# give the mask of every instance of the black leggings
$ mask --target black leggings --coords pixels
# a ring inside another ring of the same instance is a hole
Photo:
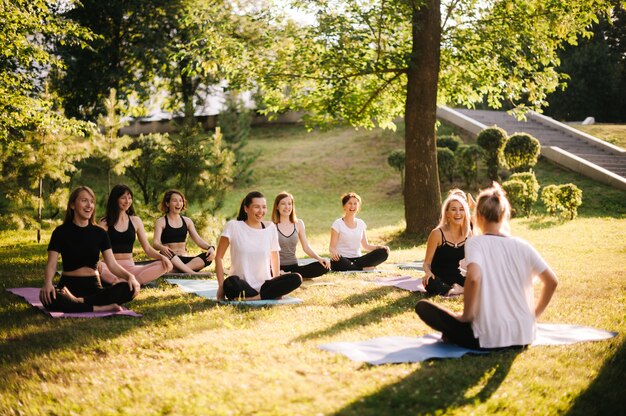
[[[300,274],[296,273],[288,273],[276,277],[270,280],[264,282],[260,289],[260,295],[262,300],[271,299],[277,299],[291,292],[299,287],[302,283],[302,278]],[[224,294],[228,300],[244,300],[259,295],[259,292],[250,286],[248,282],[238,276],[234,275],[225,279],[223,283]]]
[[[453,343],[466,348],[475,349],[480,349],[479,338],[475,338],[472,328],[471,323],[462,322],[450,314],[433,303],[426,300],[421,300],[415,305],[415,310],[418,316],[429,326],[442,333],[443,338]]]
[[[178,258],[185,264],[189,263],[191,261],[196,258],[200,258],[204,263],[204,264],[203,268],[208,266],[213,262],[209,260],[208,259],[208,255],[206,251],[195,256],[183,256],[177,255]]]
[[[425,287],[426,290],[429,295],[447,295],[451,288],[453,283],[449,284],[442,279],[439,278],[435,276],[430,279]],[[456,283],[464,287],[464,282],[460,283]]]
[[[304,265],[293,264],[291,265],[281,265],[280,269],[286,272],[298,273],[304,278],[313,278],[318,277],[328,272],[329,270],[317,261]]]
[[[106,288],[102,287],[99,276],[79,277],[62,276],[56,289],[56,298],[49,304],[44,306],[48,309],[53,311],[74,312],[89,312],[93,311],[93,306],[100,306],[114,304],[120,305],[128,302],[133,299],[135,295],[134,291],[130,288],[127,282],[121,282]],[[60,290],[65,286],[76,298],[83,298],[84,302],[75,302]]]
[[[374,267],[386,261],[388,257],[388,253],[386,249],[382,248],[378,248],[360,257],[354,258],[348,258],[341,256],[338,261],[331,260],[331,269],[334,271],[355,271],[362,270],[366,267]]]

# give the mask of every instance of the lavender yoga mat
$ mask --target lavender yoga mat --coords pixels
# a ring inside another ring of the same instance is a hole
[[[413,292],[420,292],[427,293],[422,283],[421,278],[417,278],[409,276],[398,276],[400,277],[384,278],[377,279],[371,282],[379,285],[386,286],[393,286],[401,289],[406,290]]]
[[[8,288],[6,290],[25,299],[28,303],[55,318],[95,318],[111,316],[124,316],[141,317],[142,315],[123,307],[123,311],[111,312],[66,312],[50,311],[45,308],[39,299],[40,288],[28,287],[24,287],[20,288]]]
[[[194,293],[199,296],[213,301],[217,301],[217,296],[218,284],[216,280],[188,279],[166,279],[167,283],[178,285],[185,293]],[[255,306],[281,305],[290,304],[297,304],[302,303],[301,299],[285,296],[281,299],[277,300],[263,300],[241,301],[219,301],[219,303],[224,304],[244,305]]]
[[[361,361],[374,365],[398,363],[417,362],[435,358],[458,358],[466,354],[486,354],[490,351],[472,350],[452,344],[442,342],[439,335],[429,334],[421,337],[382,337],[359,342],[341,342],[318,345],[320,349],[344,355],[354,361]],[[617,333],[582,326],[562,324],[537,324],[537,333],[536,339],[531,346],[546,345],[566,345],[580,342],[605,340],[614,337]]]

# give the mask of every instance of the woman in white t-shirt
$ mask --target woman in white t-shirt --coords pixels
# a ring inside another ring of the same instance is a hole
[[[472,349],[486,349],[527,346],[535,339],[536,320],[546,308],[556,289],[558,282],[555,274],[531,245],[524,240],[507,235],[510,206],[501,187],[495,182],[493,187],[483,191],[478,198],[476,220],[482,234],[469,239],[465,246],[465,256],[467,267],[463,313],[455,313],[425,300],[418,301],[415,310],[419,317],[427,324],[442,333],[442,339]],[[534,276],[538,276],[543,285],[538,300],[534,302],[532,283]]]
[[[369,244],[366,233],[367,226],[363,220],[356,218],[361,206],[361,197],[352,191],[343,195],[341,199],[344,212],[343,217],[334,221],[331,227],[331,237],[329,250],[331,259],[331,269],[334,271],[345,271],[371,269],[387,260],[389,253],[389,248],[386,246],[378,246]],[[369,252],[363,256],[361,252],[361,247]]]
[[[216,274],[219,286],[217,295],[218,299],[243,300],[278,299],[298,288],[302,282],[302,277],[297,273],[289,273],[280,275],[279,260],[279,254],[280,249],[276,227],[273,222],[263,220],[267,210],[266,198],[259,192],[250,192],[242,201],[237,219],[227,222],[219,241],[215,258]],[[223,258],[230,245],[231,264],[229,278],[224,278]]]

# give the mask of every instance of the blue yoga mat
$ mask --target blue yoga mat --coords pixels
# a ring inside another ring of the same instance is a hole
[[[218,282],[215,280],[193,279],[166,279],[167,283],[178,285],[185,293],[194,293],[199,296],[213,301],[217,301]],[[241,301],[219,301],[219,303],[224,304],[259,306],[275,305],[296,304],[302,303],[302,300],[294,297],[285,296],[281,299],[277,300],[263,300]]]
[[[399,363],[418,362],[435,358],[458,358],[466,354],[486,354],[490,351],[472,350],[452,344],[442,342],[439,335],[430,334],[419,337],[382,337],[360,342],[341,342],[318,345],[320,349],[344,355],[354,361],[366,362],[373,365]],[[586,341],[596,341],[608,339],[614,337],[617,333],[582,326],[561,324],[538,324],[536,340],[531,346],[546,345],[566,345]]]

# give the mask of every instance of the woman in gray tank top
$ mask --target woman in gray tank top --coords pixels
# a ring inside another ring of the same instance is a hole
[[[297,218],[295,211],[295,202],[293,197],[290,193],[282,192],[276,196],[273,207],[272,214],[272,221],[277,225],[279,242],[281,248],[280,255],[280,267],[281,271],[298,273],[304,278],[314,278],[322,275],[328,272],[331,264],[328,260],[321,257],[312,249],[307,241],[304,222]],[[298,241],[300,242],[305,253],[317,261],[304,265],[300,266],[296,256],[296,252]]]

